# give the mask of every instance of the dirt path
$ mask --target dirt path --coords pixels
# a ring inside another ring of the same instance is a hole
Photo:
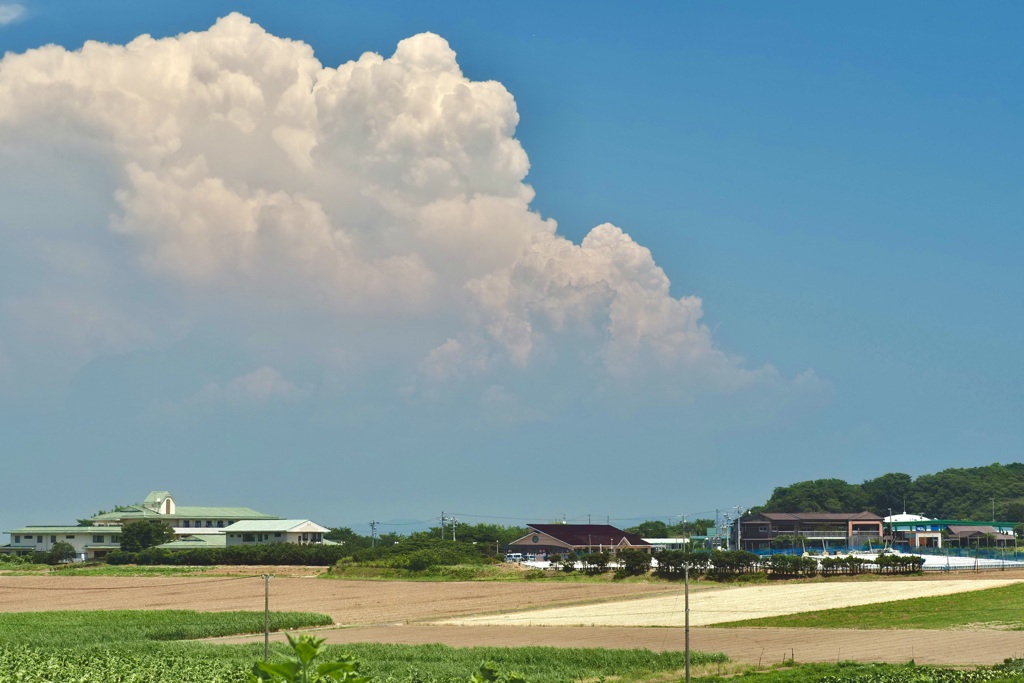
[[[696,651],[723,652],[732,660],[752,664],[773,664],[792,657],[798,662],[834,662],[838,660],[901,663],[913,660],[920,664],[951,665],[988,665],[1000,663],[1006,658],[1024,656],[1024,633],[992,630],[953,631],[897,630],[885,631],[867,631],[832,629],[757,629],[691,628],[691,648]],[[656,651],[683,651],[685,632],[679,628],[601,627],[454,626],[415,625],[382,626],[319,630],[315,634],[334,644],[373,642],[411,644],[441,643],[457,647],[483,646],[506,647],[533,646],[625,649],[644,648]],[[240,636],[218,640],[222,642],[262,642],[262,637]],[[273,635],[272,640],[284,640],[284,635]]]

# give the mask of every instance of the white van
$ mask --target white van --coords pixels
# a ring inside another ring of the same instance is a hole
[[[514,563],[523,562],[524,558],[522,553],[507,553],[504,559],[505,562]]]

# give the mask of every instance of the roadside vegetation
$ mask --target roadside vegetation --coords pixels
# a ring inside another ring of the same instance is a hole
[[[694,683],[923,683],[1020,683],[1024,678],[1024,659],[1008,659],[998,666],[958,669],[928,666],[918,666],[913,663],[901,664],[866,664],[851,662],[841,662],[833,664],[792,664],[775,667],[769,670],[750,669],[738,674],[699,676],[693,678]]]
[[[715,624],[714,627],[750,627],[839,628],[874,629],[945,629],[972,626],[987,626],[1001,629],[1024,630],[1024,584],[1013,584],[1007,586],[948,595],[912,599],[749,620]]]

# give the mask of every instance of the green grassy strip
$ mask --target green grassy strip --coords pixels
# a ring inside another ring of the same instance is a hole
[[[463,681],[484,662],[493,662],[503,672],[517,672],[529,680],[549,682],[593,680],[609,677],[620,677],[625,680],[642,680],[658,673],[681,670],[684,666],[684,654],[680,652],[653,652],[649,650],[616,650],[588,648],[521,647],[515,648],[482,647],[458,648],[442,645],[401,646],[377,644],[353,644],[327,647],[327,660],[342,653],[352,653],[362,664],[362,670],[375,681]],[[691,652],[693,666],[728,661],[724,654],[718,653]]]
[[[942,596],[919,598],[882,603],[715,624],[714,627],[785,627],[808,628],[903,629],[945,629],[978,625],[984,625],[1013,630],[1024,630],[1024,583],[1001,587]]]
[[[693,678],[694,683],[792,683],[1020,683],[1024,678],[1023,660],[1015,660],[995,667],[980,667],[969,669],[952,669],[926,666],[882,664],[863,664],[848,662],[832,664],[805,664],[778,668],[768,671],[751,671],[726,677],[708,676]]]
[[[107,643],[123,644],[150,641],[184,640],[237,634],[263,632],[264,616],[262,612],[201,612],[181,610],[147,611],[143,610],[125,611],[71,611],[0,613],[0,644],[23,644],[43,647],[76,649]],[[322,614],[289,612],[271,612],[270,617],[271,630],[291,629],[308,626],[328,625],[333,623],[330,617]]]

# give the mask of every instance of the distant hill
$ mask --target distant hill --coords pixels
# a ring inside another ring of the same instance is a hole
[[[998,463],[983,467],[946,469],[935,474],[921,475],[915,479],[904,473],[891,473],[854,485],[840,479],[824,479],[800,482],[775,489],[767,503],[756,511],[764,512],[845,512],[869,510],[884,517],[890,510],[894,513],[905,512],[942,519],[989,520],[993,518],[993,498],[996,520],[1024,522],[1024,463],[1002,465]]]

